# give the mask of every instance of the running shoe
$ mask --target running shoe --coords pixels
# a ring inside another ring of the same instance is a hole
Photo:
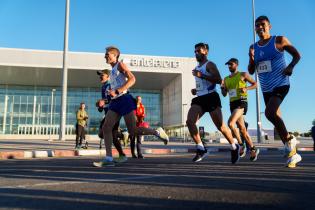
[[[291,139],[289,141],[285,142],[284,148],[285,156],[289,158],[293,156],[297,153],[296,147],[297,143],[296,137],[292,135],[291,134]]]
[[[98,167],[99,167],[114,166],[115,166],[115,165],[114,161],[109,161],[105,159],[106,160],[103,160],[99,162],[93,162],[93,166]]]
[[[245,157],[247,151],[246,144],[242,144],[242,146],[240,148],[240,156],[241,158]]]
[[[201,161],[204,157],[206,157],[208,153],[206,148],[204,148],[204,150],[197,149],[195,157],[193,158],[193,162],[197,162]]]
[[[118,158],[114,158],[114,162],[117,163],[123,163],[127,161],[129,159],[124,155],[119,155],[119,157]]]
[[[295,168],[298,162],[299,163],[302,159],[301,154],[300,156],[297,152],[296,154],[289,158],[287,162],[287,167],[290,168]]]
[[[234,164],[238,162],[240,158],[240,147],[237,143],[236,145],[236,149],[235,150],[231,150],[231,163]]]
[[[256,161],[260,152],[259,148],[254,147],[250,149],[250,160],[252,161]]]
[[[168,136],[162,127],[158,127],[156,130],[157,132],[156,136],[161,139],[164,143],[166,145],[167,145],[169,141],[169,137]]]

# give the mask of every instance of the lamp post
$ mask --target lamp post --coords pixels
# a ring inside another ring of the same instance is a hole
[[[183,141],[185,142],[186,141],[185,128],[185,123],[186,125],[185,120],[185,114],[184,107],[188,104],[182,104],[183,108],[182,111],[183,115],[182,113],[183,117],[182,116],[183,121]]]
[[[261,124],[261,119],[260,102],[259,91],[260,87],[259,84],[259,80],[257,71],[255,71],[255,79],[257,84],[256,93],[256,104],[257,122],[257,139],[258,143],[261,143],[261,133],[262,135],[261,129],[262,125]],[[255,22],[255,4],[254,0],[252,0],[252,7],[253,25],[253,38],[254,44],[256,41]]]
[[[65,141],[66,114],[67,96],[67,84],[68,68],[67,63],[68,45],[68,41],[69,21],[69,10],[70,0],[66,0],[65,22],[64,37],[64,42],[63,61],[63,66],[62,85],[62,99],[60,117],[60,123],[59,140]]]
[[[51,103],[50,118],[50,126],[49,133],[50,133],[49,137],[49,141],[52,141],[51,134],[52,136],[52,128],[53,118],[53,114],[54,98],[54,93],[56,90],[57,89],[52,89],[51,94]]]

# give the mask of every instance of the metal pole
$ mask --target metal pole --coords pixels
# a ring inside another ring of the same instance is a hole
[[[35,96],[34,95],[33,102],[33,106],[32,121],[32,130],[31,128],[32,132],[32,135],[36,134],[34,133],[35,129],[35,125],[36,121],[35,123],[36,117],[35,119],[36,115],[35,117],[36,113],[36,103],[37,99],[36,101],[37,97]]]
[[[65,141],[65,132],[66,120],[66,116],[67,96],[67,79],[68,73],[67,60],[68,46],[68,42],[69,22],[69,14],[70,0],[66,0],[66,4],[65,21],[64,40],[63,62],[63,67],[62,86],[62,100],[60,118],[60,123],[59,140]]]
[[[8,95],[5,95],[4,102],[4,111],[3,120],[3,124],[2,131],[3,129],[3,134],[5,134],[6,130],[6,126],[7,112],[8,101],[9,99]]]
[[[50,137],[49,135],[49,140],[52,141],[51,134],[52,136],[52,130],[53,118],[53,114],[54,98],[54,93],[56,90],[57,89],[52,89],[51,96],[51,103],[50,118],[50,130],[49,128],[50,132],[49,130]]]
[[[188,104],[182,104],[183,108],[183,141],[185,142],[186,141],[185,128],[185,123],[186,125],[185,120],[185,116],[184,107]]]
[[[258,74],[256,70],[255,72],[255,79],[257,83],[256,94],[256,105],[257,123],[257,139],[258,143],[261,143],[261,124],[261,118],[260,103],[259,90],[260,88]],[[253,36],[254,44],[256,41],[255,22],[255,4],[254,0],[252,0],[252,7],[253,25]]]

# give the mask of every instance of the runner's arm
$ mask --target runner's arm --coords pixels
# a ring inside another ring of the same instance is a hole
[[[292,57],[292,61],[289,64],[284,70],[283,73],[286,75],[291,76],[293,72],[293,69],[295,66],[299,61],[301,57],[299,52],[298,51],[290,42],[286,37],[282,36],[278,36],[276,41],[277,43],[277,48],[281,51],[285,51],[289,53]]]
[[[255,69],[254,56],[254,52],[253,45],[251,45],[249,49],[249,58],[248,71],[251,75],[255,73]]]

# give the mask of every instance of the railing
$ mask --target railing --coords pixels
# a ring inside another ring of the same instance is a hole
[[[21,124],[23,125],[18,125],[18,134],[21,135],[58,135],[59,133],[59,125],[37,125]],[[66,125],[66,135],[71,135],[75,133],[75,126],[73,125]]]

